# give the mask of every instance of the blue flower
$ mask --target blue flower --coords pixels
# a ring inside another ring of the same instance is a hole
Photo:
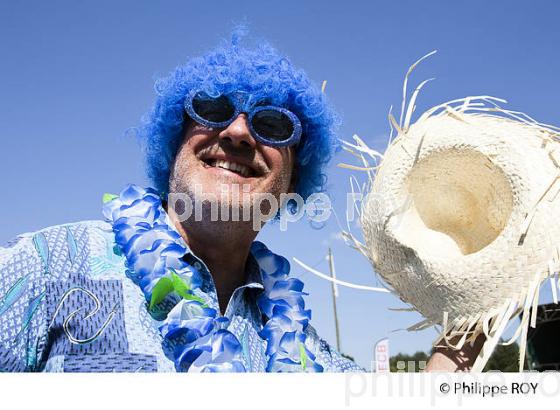
[[[306,336],[305,332],[311,317],[311,311],[305,309],[303,286],[303,282],[297,279],[288,277],[290,266],[286,259],[272,253],[261,242],[255,242],[252,247],[252,251],[261,269],[265,288],[265,292],[259,296],[257,303],[260,309],[269,319],[259,334],[267,341],[266,353],[269,357],[267,371],[274,372],[314,371],[321,372],[324,368],[315,362],[315,357],[305,346]]]

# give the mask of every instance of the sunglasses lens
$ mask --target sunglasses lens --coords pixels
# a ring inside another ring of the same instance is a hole
[[[290,117],[281,111],[265,109],[257,112],[253,115],[252,122],[253,129],[262,137],[275,141],[284,141],[290,138],[294,131],[294,126]]]
[[[224,96],[216,97],[218,98],[211,97],[203,93],[199,93],[194,96],[192,103],[192,107],[195,113],[203,119],[207,121],[218,123],[224,122],[230,120],[233,116],[235,112],[235,108],[228,98]]]

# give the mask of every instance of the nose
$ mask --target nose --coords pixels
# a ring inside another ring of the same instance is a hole
[[[220,132],[219,137],[222,140],[227,140],[233,145],[239,147],[248,147],[255,148],[256,142],[253,138],[249,129],[247,115],[242,113],[227,127]]]

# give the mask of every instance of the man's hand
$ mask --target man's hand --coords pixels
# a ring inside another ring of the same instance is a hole
[[[483,333],[476,340],[472,346],[470,343],[465,343],[461,350],[454,350],[448,347],[439,347],[435,349],[435,351],[428,362],[425,371],[428,372],[467,372],[471,369],[483,346],[486,339]],[[453,339],[451,343],[455,342]]]

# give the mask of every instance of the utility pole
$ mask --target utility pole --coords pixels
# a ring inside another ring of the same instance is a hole
[[[336,299],[338,296],[338,287],[332,280],[331,282],[332,296],[334,317],[335,323],[336,341],[337,351],[341,352],[339,328]],[[328,255],[330,274],[331,278],[336,279],[336,274],[334,265],[334,261],[331,248],[329,246],[329,251]]]

